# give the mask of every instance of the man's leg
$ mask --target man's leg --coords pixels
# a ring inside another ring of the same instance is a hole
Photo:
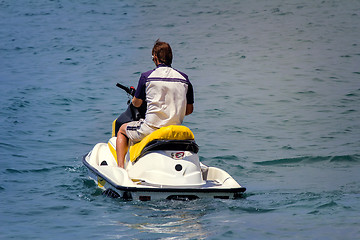
[[[125,156],[127,152],[128,146],[128,138],[126,135],[126,130],[127,124],[123,124],[120,128],[117,134],[116,146],[117,158],[118,166],[124,168],[124,162]]]

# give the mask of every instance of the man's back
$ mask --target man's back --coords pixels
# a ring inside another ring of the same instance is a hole
[[[185,116],[187,101],[187,94],[190,83],[186,75],[170,67],[161,65],[153,71],[151,71],[144,73],[146,100],[148,106],[145,120],[148,125],[158,128],[165,126],[181,124]]]

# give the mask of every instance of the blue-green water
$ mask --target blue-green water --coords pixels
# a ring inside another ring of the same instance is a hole
[[[243,239],[360,239],[360,2],[356,0],[336,1],[280,1],[202,1],[84,1],[57,0],[17,1],[0,0],[0,164],[0,239]],[[199,145],[201,159],[205,164],[219,167],[226,170],[241,184],[248,188],[245,198],[237,200],[199,200],[188,202],[125,202],[104,197],[87,175],[87,171],[81,162],[82,155],[89,151],[97,142],[106,142],[110,135],[111,123],[126,107],[127,96],[114,87],[117,81],[127,85],[136,85],[140,73],[154,67],[151,61],[151,48],[157,38],[169,42],[174,50],[174,67],[187,73],[195,88],[195,111],[183,123],[192,129]]]

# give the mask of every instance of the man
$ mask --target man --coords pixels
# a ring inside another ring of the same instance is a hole
[[[183,121],[185,115],[190,115],[193,111],[193,105],[194,101],[193,88],[186,74],[176,70],[171,67],[172,61],[172,50],[168,43],[157,40],[152,50],[152,59],[156,66],[156,68],[141,74],[135,94],[132,100],[132,104],[136,107],[140,107],[145,100],[147,104],[147,109],[145,118],[138,121],[130,122],[121,126],[117,134],[116,150],[117,152],[118,166],[124,168],[124,160],[128,147],[128,139],[134,142],[138,142],[151,133],[159,128],[171,125],[180,125]]]

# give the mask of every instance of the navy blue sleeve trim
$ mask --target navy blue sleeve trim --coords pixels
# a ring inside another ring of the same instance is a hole
[[[146,78],[145,74],[142,74],[139,80],[138,85],[136,89],[135,94],[134,96],[139,99],[141,99],[145,101],[146,99],[146,82],[147,78]]]
[[[193,104],[194,102],[194,93],[192,84],[189,81],[188,83],[188,89],[186,97],[187,99],[187,104]]]

